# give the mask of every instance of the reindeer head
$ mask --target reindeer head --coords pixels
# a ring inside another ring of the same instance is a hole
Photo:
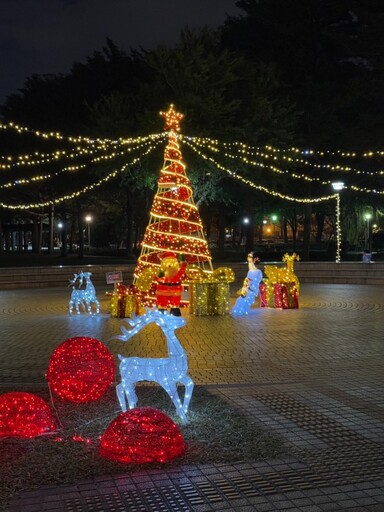
[[[74,278],[69,280],[70,285],[69,283],[68,287],[69,286],[73,285],[71,286],[75,287],[76,281],[79,280],[79,287],[81,287],[83,280],[82,271],[80,274],[74,273]]]

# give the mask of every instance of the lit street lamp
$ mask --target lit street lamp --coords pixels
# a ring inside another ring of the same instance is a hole
[[[365,239],[364,248],[369,250],[370,253],[371,251],[371,241],[372,239],[370,231],[370,221],[372,217],[372,214],[368,212],[364,214],[364,218],[367,222],[367,227],[365,231]],[[368,242],[368,248],[367,245],[367,240]]]
[[[89,249],[91,246],[91,238],[90,225],[93,219],[91,215],[87,215],[85,218],[85,220],[87,224],[87,238]]]
[[[278,216],[276,214],[272,214],[271,217],[272,222],[273,226],[273,236],[275,242],[276,240],[276,224],[278,220]]]
[[[58,231],[59,244],[61,247],[62,237],[61,231],[63,227],[63,223],[61,222],[60,221],[57,225]]]

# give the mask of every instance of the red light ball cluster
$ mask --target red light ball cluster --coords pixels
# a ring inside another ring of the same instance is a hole
[[[51,387],[58,396],[64,400],[76,403],[83,403],[97,400],[104,395],[114,380],[115,367],[112,355],[103,343],[93,338],[85,337],[75,337],[65,341],[56,348],[52,355],[50,360],[46,377]]]
[[[185,451],[185,443],[179,428],[167,415],[160,411],[149,407],[133,409],[121,414],[112,421],[102,437],[101,442],[100,454],[109,459],[124,463],[135,463],[166,462],[179,456]]]
[[[0,396],[0,438],[8,437],[32,438],[44,434],[56,431],[56,422],[49,407],[43,399],[33,394],[22,392],[10,392]]]

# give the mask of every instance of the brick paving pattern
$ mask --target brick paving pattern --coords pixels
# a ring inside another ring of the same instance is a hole
[[[138,474],[107,476],[66,486],[52,487],[21,493],[12,500],[9,512],[146,511],[286,511],[290,512],[363,511],[384,511],[384,341],[383,334],[384,299],[381,286],[347,285],[317,285],[303,284],[300,309],[283,311],[256,309],[246,318],[216,317],[192,317],[184,311],[188,325],[177,333],[189,356],[190,373],[196,384],[201,384],[244,411],[254,424],[280,434],[291,447],[291,455],[283,459],[231,464],[207,464],[162,471],[146,471]],[[69,291],[60,289],[0,291],[0,391],[4,392],[24,385],[42,384],[50,355],[56,346],[66,338],[79,335],[95,337],[106,342],[114,354],[122,351],[120,342],[109,338],[120,333],[121,320],[111,319],[107,313],[107,298],[102,298],[102,314],[97,317],[67,315]],[[132,342],[140,348],[141,339]]]

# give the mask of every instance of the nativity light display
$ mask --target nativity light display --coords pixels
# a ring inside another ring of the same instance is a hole
[[[168,111],[160,113],[165,119],[165,128],[168,132],[168,142],[164,152],[164,163],[160,173],[157,191],[150,212],[150,219],[144,235],[141,253],[135,271],[135,283],[146,268],[159,269],[163,253],[169,251],[177,255],[184,255],[186,263],[195,264],[212,271],[211,257],[198,210],[194,202],[191,184],[186,174],[178,140],[181,120],[184,116],[176,111],[172,104]]]
[[[247,258],[248,266],[248,272],[243,284],[240,294],[236,301],[235,305],[231,312],[234,317],[248,315],[254,302],[259,293],[259,286],[263,276],[261,271],[256,266],[258,259],[253,253],[249,253]]]
[[[185,443],[182,435],[177,425],[165,414],[159,410],[147,407],[130,410],[121,414],[114,419],[101,438],[100,451],[101,456],[122,463],[138,464],[156,462],[164,463],[181,455],[185,449]]]
[[[54,433],[57,429],[56,421],[49,407],[44,400],[36,395],[25,392],[9,392],[0,396],[0,438],[10,437],[27,438],[33,438],[41,435]]]
[[[49,386],[62,400],[77,403],[82,403],[95,401],[104,395],[114,380],[115,368],[113,357],[105,345],[96,339],[87,337],[76,337],[63,341],[54,351],[50,359],[46,376]]]
[[[72,285],[72,290],[69,305],[69,314],[72,314],[74,308],[76,313],[80,315],[80,305],[83,311],[87,310],[88,314],[92,314],[92,304],[94,304],[96,309],[95,313],[99,314],[100,308],[100,304],[96,296],[96,291],[91,279],[92,272],[85,272],[81,271],[79,274],[75,273],[74,278],[70,281],[70,285]],[[84,282],[85,284],[85,288],[81,288]]]
[[[135,409],[138,400],[135,390],[138,381],[150,381],[158,383],[167,393],[175,406],[178,415],[183,423],[187,423],[187,414],[193,390],[194,384],[188,373],[188,363],[187,354],[175,334],[175,330],[184,326],[186,322],[182,316],[175,316],[155,309],[151,310],[147,309],[146,314],[129,320],[130,330],[123,326],[121,328],[122,335],[114,337],[122,341],[127,341],[147,325],[154,322],[165,334],[169,356],[165,358],[154,358],[124,357],[119,354],[120,363],[119,367],[121,382],[116,388],[117,395],[122,411],[126,413],[128,401],[129,409]],[[185,386],[184,399],[182,403],[178,393],[178,383]]]

